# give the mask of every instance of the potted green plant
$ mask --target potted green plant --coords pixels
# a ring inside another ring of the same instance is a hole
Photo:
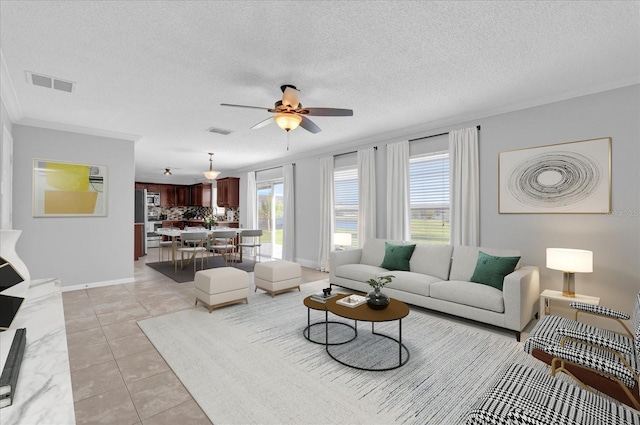
[[[217,217],[211,214],[206,216],[205,215],[204,221],[205,227],[208,229],[210,229],[215,226],[217,222]]]
[[[367,304],[370,308],[378,310],[384,309],[389,305],[390,299],[387,295],[380,291],[384,286],[392,281],[395,276],[391,275],[387,275],[385,276],[380,276],[376,278],[369,279],[367,282],[374,290],[368,293],[367,298]]]

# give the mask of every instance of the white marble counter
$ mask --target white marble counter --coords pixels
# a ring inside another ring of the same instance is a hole
[[[26,328],[26,347],[16,387],[16,393],[11,406],[0,409],[0,425],[52,424],[61,425],[75,425],[75,418],[63,306],[60,284],[58,279],[43,279],[41,280],[32,280],[27,291],[25,300],[10,328]]]

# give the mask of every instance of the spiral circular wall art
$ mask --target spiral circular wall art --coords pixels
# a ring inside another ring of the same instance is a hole
[[[601,184],[603,177],[601,170],[596,161],[589,157],[576,152],[554,151],[530,157],[514,167],[507,181],[507,190],[514,200],[524,205],[535,208],[557,208],[570,206],[580,202],[589,197]]]

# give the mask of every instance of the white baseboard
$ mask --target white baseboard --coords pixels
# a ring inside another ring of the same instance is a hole
[[[116,285],[121,284],[132,283],[136,281],[133,277],[131,278],[119,279],[107,281],[95,282],[84,284],[68,286],[62,286],[61,289],[62,292],[72,291],[85,289]]]

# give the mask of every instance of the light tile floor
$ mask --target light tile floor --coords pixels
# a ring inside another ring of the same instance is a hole
[[[151,248],[148,255],[135,262],[133,283],[66,292],[62,293],[64,306],[74,405],[77,424],[123,425],[212,424],[157,351],[137,325],[138,320],[194,307],[193,282],[178,283],[145,265],[146,261],[152,262],[158,259],[157,248]],[[306,283],[328,278],[329,274],[302,267],[302,282]]]

